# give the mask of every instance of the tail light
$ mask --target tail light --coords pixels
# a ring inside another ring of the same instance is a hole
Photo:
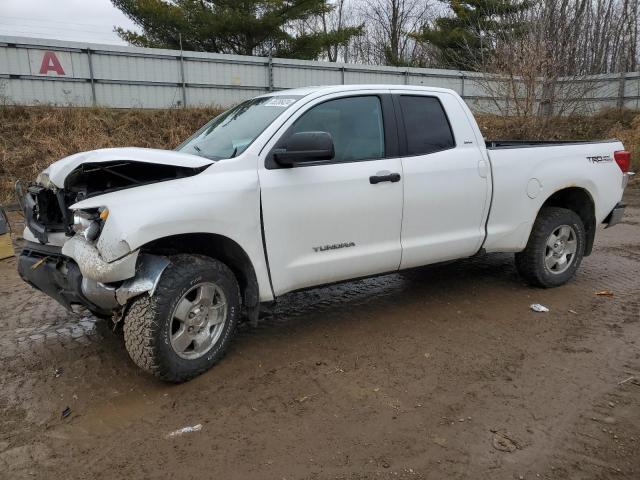
[[[624,150],[620,151],[614,151],[614,157],[615,161],[618,165],[622,172],[625,173],[629,172],[631,165],[631,152]]]

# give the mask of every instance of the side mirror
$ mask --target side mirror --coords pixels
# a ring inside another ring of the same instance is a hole
[[[293,134],[288,140],[285,149],[279,149],[274,152],[274,159],[280,166],[292,167],[299,163],[307,163],[318,162],[332,159],[335,154],[334,146],[331,134],[327,132],[317,131],[313,132],[301,132]]]

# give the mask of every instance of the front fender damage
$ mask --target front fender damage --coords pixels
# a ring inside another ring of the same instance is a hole
[[[130,299],[147,292],[152,297],[162,274],[170,262],[166,257],[148,254],[141,255],[135,277],[124,282],[115,292],[117,302],[121,305],[125,305]]]
[[[137,250],[117,260],[110,262],[105,261],[96,247],[80,236],[75,236],[67,241],[62,249],[62,254],[71,258],[77,263],[83,278],[81,286],[82,294],[93,303],[106,311],[113,310],[125,305],[132,298],[145,293],[153,294],[160,278],[170,261],[165,257],[146,253],[142,254]],[[121,286],[108,285],[122,281]]]

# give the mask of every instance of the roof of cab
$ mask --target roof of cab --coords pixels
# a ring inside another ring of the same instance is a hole
[[[354,84],[350,85],[335,85],[313,86],[282,90],[271,92],[261,95],[262,96],[306,96],[314,94],[323,94],[345,92],[349,91],[370,90],[394,90],[417,91],[422,91],[446,93],[455,93],[453,90],[444,88],[425,86],[385,84]]]

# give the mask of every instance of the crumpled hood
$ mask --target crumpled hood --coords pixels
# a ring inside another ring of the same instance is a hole
[[[169,150],[127,147],[129,148],[113,148],[101,149],[75,154],[57,161],[42,172],[47,174],[51,183],[60,188],[64,188],[65,177],[83,163],[96,163],[120,161],[125,160],[152,164],[169,165],[192,168],[197,168],[214,163],[213,161],[199,156]]]

